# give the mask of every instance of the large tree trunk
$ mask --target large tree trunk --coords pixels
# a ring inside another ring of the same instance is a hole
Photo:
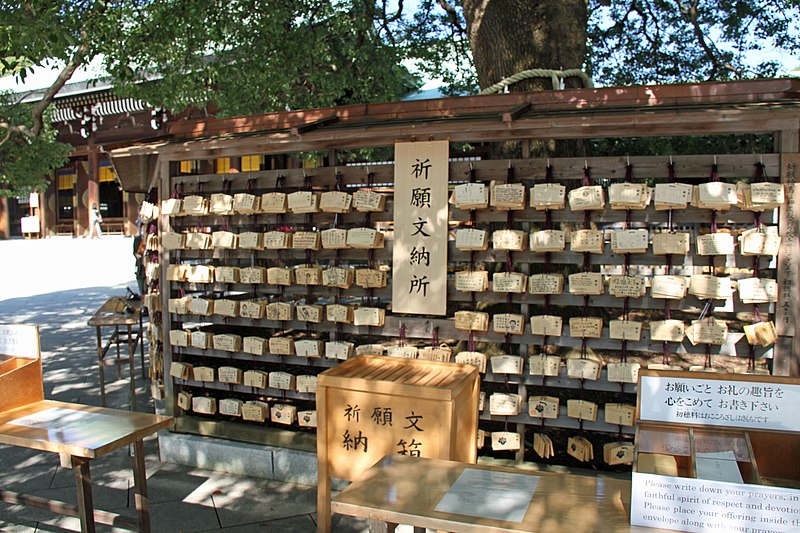
[[[520,71],[537,68],[561,70],[582,67],[586,56],[586,33],[588,17],[586,0],[461,0],[480,88],[487,87]],[[509,90],[518,92],[553,89],[551,80],[538,78],[525,80],[512,85]],[[567,87],[580,87],[579,80],[567,80]]]

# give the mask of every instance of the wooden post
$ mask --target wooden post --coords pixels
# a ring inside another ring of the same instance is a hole
[[[101,395],[101,406],[106,407],[105,388],[104,365],[103,357],[104,353],[102,338],[102,330],[101,326],[96,326],[96,332],[97,354],[98,360],[99,380]]]
[[[330,533],[332,530],[332,525],[331,506],[330,502],[331,496],[331,481],[329,471],[328,444],[327,424],[325,422],[325,414],[328,408],[326,398],[327,388],[319,388],[316,397],[318,418],[317,439],[318,473],[317,523],[317,529],[318,533]]]
[[[48,186],[40,196],[41,207],[40,211],[42,215],[42,237],[48,237],[56,234],[56,226],[58,217],[57,212],[57,202],[58,186],[57,175],[54,173],[48,181]]]
[[[75,475],[77,494],[77,498],[80,515],[81,529],[83,533],[94,533],[95,529],[94,510],[91,483],[91,476],[88,461],[77,457],[72,457],[73,467],[75,471]]]
[[[147,491],[143,441],[141,439],[136,441],[133,445],[134,454],[133,459],[133,468],[135,488],[134,500],[139,526],[139,531],[143,533],[150,533],[151,529],[150,524],[149,500]]]
[[[127,236],[135,236],[137,233],[137,221],[141,204],[144,199],[144,195],[140,193],[127,192],[123,192],[123,203],[123,234]]]
[[[178,163],[159,158],[157,165],[157,175],[156,182],[161,204],[170,197],[172,191],[171,184],[171,172],[177,173],[177,167]],[[170,313],[164,312],[162,316],[162,330],[165,340],[163,344],[163,361],[164,369],[169,369],[172,362],[172,350],[171,343],[165,341],[168,337],[168,332],[172,329]],[[175,392],[172,379],[164,379],[165,391],[165,403],[166,413],[170,416],[174,416],[179,413],[177,406],[177,396]],[[167,267],[161,267],[159,275],[159,283],[163,309],[168,311],[169,305],[170,291],[165,288],[171,287],[166,278]],[[160,213],[158,219],[159,235],[171,231],[169,216]],[[168,265],[170,261],[171,251],[161,249],[159,258],[162,265]]]
[[[88,236],[89,224],[89,210],[88,187],[89,177],[88,164],[84,161],[80,161],[76,163],[76,171],[75,192],[73,198],[73,224],[75,236]]]
[[[137,411],[136,398],[136,385],[135,381],[136,377],[135,367],[135,363],[137,348],[136,344],[134,343],[133,332],[133,327],[129,324],[127,328],[128,361],[129,365],[130,393],[131,411]]]
[[[8,199],[5,197],[0,197],[0,240],[6,239],[10,239],[10,226],[8,206]]]
[[[786,203],[781,210],[779,228],[781,236],[781,244],[778,257],[778,298],[775,321],[778,338],[775,347],[773,363],[773,371],[774,375],[800,376],[800,336],[798,330],[798,314],[796,306],[800,298],[800,236],[798,232],[798,221],[800,221],[800,185],[797,178],[800,171],[800,153],[782,153],[781,158],[781,180],[785,187]]]

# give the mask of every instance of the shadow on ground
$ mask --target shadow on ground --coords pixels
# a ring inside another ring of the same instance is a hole
[[[157,533],[221,531],[228,533],[270,532],[281,533],[312,533],[316,531],[316,488],[200,470],[159,462],[156,438],[148,438],[145,443],[152,530]],[[87,321],[109,297],[125,295],[125,284],[111,287],[102,286],[69,290],[40,295],[0,300],[0,323],[39,325],[46,399],[100,405],[99,378],[96,354],[95,328],[87,325]],[[74,475],[71,470],[60,467],[58,455],[0,445],[0,488],[75,503]],[[134,517],[133,488],[130,459],[124,449],[91,462],[95,507]],[[48,512],[0,502],[0,531],[17,533],[81,531],[77,519],[59,516]],[[129,400],[127,363],[122,366],[121,379],[113,367],[106,367],[107,406],[127,409]],[[136,374],[138,410],[154,412],[148,383],[143,380],[137,354]],[[336,516],[334,530],[343,533],[361,533],[367,530],[365,523],[351,518]],[[109,527],[98,526],[98,532],[120,531]]]

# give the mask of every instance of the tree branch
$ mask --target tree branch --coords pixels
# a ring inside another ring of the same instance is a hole
[[[82,31],[83,42],[75,53],[69,60],[52,85],[48,88],[40,101],[36,103],[31,112],[33,123],[31,130],[32,135],[37,137],[44,127],[43,115],[46,109],[52,102],[55,96],[72,76],[75,71],[83,62],[89,47],[88,42],[88,37],[84,31]]]
[[[383,16],[384,20],[388,23],[395,22],[401,18],[404,8],[404,0],[398,0],[398,6],[396,12],[392,15],[388,17],[386,10],[386,1],[383,2]]]
[[[383,0],[381,8],[381,12],[379,24],[386,33],[387,38],[392,45],[396,45],[396,40],[390,28],[390,24],[399,20],[403,14],[404,6],[404,0],[399,0],[397,10],[393,15],[389,15],[387,12],[386,0]],[[366,3],[374,5],[371,1]]]
[[[0,140],[0,146],[1,146],[7,142],[10,138],[13,132],[13,130],[4,123],[0,123],[0,127],[6,127],[6,132],[2,140]]]
[[[27,126],[14,124],[13,121],[9,122],[2,121],[0,124],[0,129],[6,129],[6,132],[3,138],[0,142],[0,146],[6,143],[11,138],[14,133],[18,133],[28,138],[32,138],[36,136]]]
[[[721,66],[720,61],[711,45],[707,42],[705,34],[700,25],[699,21],[697,8],[698,2],[695,0],[690,6],[684,7],[679,0],[678,5],[688,18],[692,26],[695,35],[701,47],[712,64],[713,72],[712,77],[721,70]]]
[[[626,22],[631,14],[637,7],[637,1],[633,0],[627,10],[624,16],[617,20],[617,22],[602,32],[603,37],[607,37],[612,34],[612,32],[616,33],[621,32],[624,30]]]
[[[438,3],[443,10],[449,15],[450,21],[453,26],[458,29],[461,34],[465,34],[465,30],[459,22],[459,18],[457,10],[446,0],[438,0]]]
[[[706,34],[700,26],[700,22],[697,11],[697,5],[700,0],[693,0],[691,7],[684,8],[684,12],[688,16],[694,30],[694,34],[701,47],[710,61],[715,74],[719,73],[724,70],[732,72],[738,76],[741,76],[742,70],[735,67],[729,63],[721,60],[713,43],[709,43],[706,39]]]

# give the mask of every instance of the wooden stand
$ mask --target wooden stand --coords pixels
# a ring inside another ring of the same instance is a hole
[[[130,394],[130,411],[136,411],[135,356],[139,345],[143,379],[147,379],[146,368],[144,358],[144,332],[141,313],[143,303],[141,299],[128,300],[122,297],[112,297],[104,303],[88,322],[88,326],[96,326],[97,352],[101,397],[101,405],[106,406],[104,367],[108,364],[116,364],[118,378],[120,374],[119,364],[126,360],[129,364]],[[104,359],[112,345],[116,345],[116,360],[109,362]],[[114,331],[104,346],[102,327],[113,327]],[[120,344],[127,344],[128,352],[127,358],[120,358]],[[126,328],[125,335],[121,334],[120,327]],[[138,322],[138,330],[134,329]]]
[[[33,326],[0,325],[0,443],[56,453],[60,455],[62,467],[73,469],[75,473],[78,506],[0,489],[0,500],[10,503],[25,505],[80,518],[82,531],[88,533],[95,532],[95,522],[143,532],[151,532],[144,460],[143,438],[155,432],[172,426],[174,420],[169,417],[44,400],[38,328]],[[91,485],[90,460],[130,445],[132,447],[137,519],[133,520],[117,514],[94,510]]]
[[[479,382],[477,369],[472,366],[416,360],[370,356],[360,356],[318,375],[317,402],[318,421],[317,442],[318,464],[318,532],[325,533],[331,532],[330,478],[334,477],[352,481],[387,454],[447,459],[471,463],[476,462],[476,450]]]

